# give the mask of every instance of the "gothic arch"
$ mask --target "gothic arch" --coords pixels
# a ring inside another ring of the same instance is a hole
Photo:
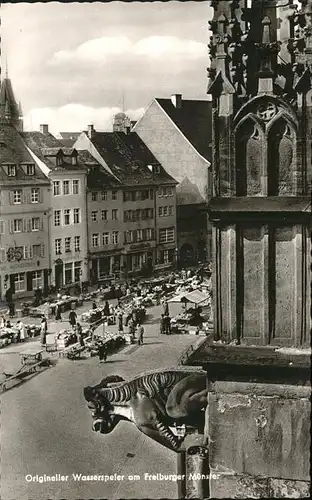
[[[283,100],[276,96],[272,96],[271,94],[265,94],[261,95],[258,95],[250,99],[238,112],[234,118],[234,127],[241,123],[242,119],[247,116],[251,114],[255,115],[256,110],[259,105],[271,103],[275,105],[277,109],[277,114],[281,113],[289,119],[293,124],[296,130],[298,129],[299,125],[298,118],[295,113],[293,109]]]
[[[250,114],[243,119],[238,125],[235,130],[235,158],[236,196],[260,196],[262,193],[261,179],[263,170],[263,155],[264,131],[258,119],[254,115]]]
[[[281,114],[269,124],[267,133],[268,143],[268,156],[267,160],[268,168],[268,196],[277,196],[281,195],[285,196],[294,194],[293,183],[293,173],[295,169],[296,159],[296,131],[292,122],[287,116]]]

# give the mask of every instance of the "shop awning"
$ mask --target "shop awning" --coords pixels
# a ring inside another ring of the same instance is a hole
[[[207,294],[199,290],[194,290],[190,292],[181,293],[173,297],[169,300],[168,299],[168,303],[179,303],[188,302],[193,303],[197,305],[201,304],[202,306],[211,304],[210,303],[210,296]]]

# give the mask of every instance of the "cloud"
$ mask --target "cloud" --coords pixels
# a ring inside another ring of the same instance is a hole
[[[87,63],[102,62],[106,60],[117,56],[146,57],[158,59],[165,56],[169,57],[182,56],[185,58],[198,59],[207,55],[206,44],[192,40],[184,39],[174,36],[152,36],[143,38],[136,42],[131,41],[128,37],[123,36],[109,37],[108,36],[89,40],[79,45],[75,48],[71,50],[62,50],[54,53],[48,64],[53,65],[60,65],[71,62],[76,63]]]
[[[151,36],[140,40],[134,45],[134,52],[139,55],[145,55],[151,57],[161,57],[166,54],[171,55],[177,55],[187,57],[196,58],[205,57],[207,52],[206,45],[202,43],[191,40],[186,40],[172,36]]]
[[[24,118],[24,127],[25,131],[30,130],[39,130],[40,124],[47,123],[52,133],[71,131],[70,132],[86,130],[88,124],[94,124],[96,129],[104,131],[112,131],[113,118],[115,114],[122,110],[117,107],[110,107],[95,108],[72,103],[61,107],[41,108],[34,108],[27,113]],[[127,109],[126,113],[131,119],[136,120],[143,114],[145,108]]]

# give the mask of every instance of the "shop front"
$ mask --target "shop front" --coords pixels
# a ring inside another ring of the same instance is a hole
[[[104,282],[108,280],[114,279],[118,279],[120,277],[121,269],[121,254],[112,254],[111,252],[107,254],[103,253],[96,255],[92,255],[91,259],[90,276],[90,280],[93,285],[99,282]]]
[[[81,260],[77,261],[64,262],[62,259],[57,259],[54,264],[52,280],[54,283],[56,289],[67,288],[75,285],[80,286],[83,281],[85,281],[85,274],[84,270],[85,266],[85,262]]]
[[[125,277],[148,276],[152,274],[154,266],[154,248],[148,243],[143,243],[141,244],[134,244],[130,245],[124,258],[124,271]]]

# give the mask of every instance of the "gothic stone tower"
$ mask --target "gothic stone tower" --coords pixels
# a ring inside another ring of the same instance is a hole
[[[299,7],[290,0],[228,0],[211,2],[214,9],[214,17],[210,24],[212,32],[210,47],[211,57],[208,92],[213,98],[213,197],[209,209],[213,227],[215,277],[214,290],[214,303],[216,338],[241,344],[258,345],[303,346],[310,344],[310,223],[312,160],[312,0],[301,1]]]

